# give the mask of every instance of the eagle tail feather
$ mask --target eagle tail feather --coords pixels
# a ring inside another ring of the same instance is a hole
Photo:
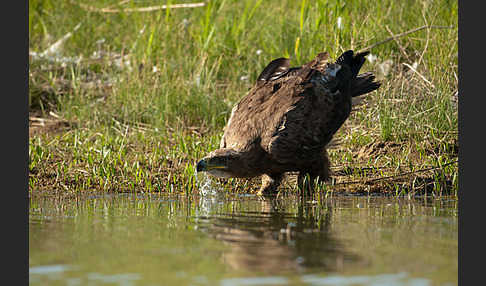
[[[358,75],[354,81],[351,89],[352,93],[352,97],[354,97],[362,95],[373,91],[377,89],[381,86],[380,82],[375,81],[375,76],[370,72],[369,72]]]
[[[336,61],[336,63],[342,65],[344,64],[349,66],[351,70],[353,78],[358,76],[359,71],[363,65],[366,60],[365,58],[369,53],[369,51],[367,51],[355,54],[353,50],[349,50],[340,55]]]

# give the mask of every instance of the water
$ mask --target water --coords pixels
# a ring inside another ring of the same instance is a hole
[[[215,180],[213,180],[207,172],[197,172],[196,168],[195,167],[194,175],[199,189],[199,193],[203,196],[219,196],[217,195],[224,192],[224,188]]]
[[[457,285],[458,265],[458,237],[457,200],[401,199],[378,197],[335,196],[319,202],[305,202],[293,196],[263,201],[253,196],[195,196],[191,197],[156,195],[123,194],[119,195],[96,195],[71,199],[41,198],[30,198],[29,215],[29,280],[31,285],[263,285]]]

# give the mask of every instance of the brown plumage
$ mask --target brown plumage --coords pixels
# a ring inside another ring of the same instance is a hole
[[[351,113],[351,97],[362,95],[377,89],[380,85],[371,72],[358,75],[368,52],[355,54],[352,50],[344,52],[333,64],[328,62],[328,53],[321,53],[312,61],[300,67],[289,68],[289,59],[279,58],[269,63],[259,76],[255,85],[249,92],[233,109],[220,144],[220,148],[212,152],[198,163],[196,171],[206,171],[218,177],[234,177],[249,178],[262,175],[262,185],[259,193],[272,193],[276,191],[285,172],[299,171],[298,182],[299,187],[312,191],[315,178],[325,182],[329,177],[329,161],[326,150],[326,146]],[[310,175],[309,185],[304,186],[304,176]]]

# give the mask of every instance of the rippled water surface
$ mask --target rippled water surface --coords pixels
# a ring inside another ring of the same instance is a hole
[[[340,196],[314,201],[303,201],[295,197],[289,197],[263,201],[254,196],[199,196],[126,195],[103,195],[70,199],[30,198],[29,217],[29,280],[31,285],[418,285],[457,285],[458,265],[458,223],[457,200],[448,200]]]

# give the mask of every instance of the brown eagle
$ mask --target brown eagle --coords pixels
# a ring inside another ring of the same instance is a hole
[[[328,61],[329,56],[327,52],[318,54],[316,58],[301,67],[290,67],[288,58],[278,58],[269,63],[259,76],[256,83],[245,97],[233,108],[218,149],[209,154],[197,163],[197,172],[205,171],[217,177],[228,177],[249,178],[262,175],[262,183],[259,194],[270,194],[276,192],[285,172],[298,171],[298,188],[312,192],[315,180],[326,181],[330,175],[330,166],[326,146],[351,113],[352,98],[376,90],[380,85],[372,73],[357,74],[365,61],[365,57],[369,52],[355,54],[352,50],[347,50],[333,63]],[[309,181],[303,180],[309,174]]]

